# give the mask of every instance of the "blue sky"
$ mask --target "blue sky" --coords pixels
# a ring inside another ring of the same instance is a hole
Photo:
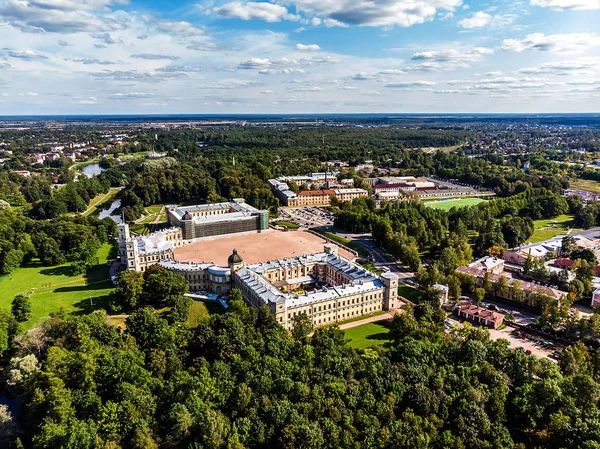
[[[276,0],[270,1],[218,0],[197,1],[137,0],[0,0],[0,114],[188,113],[449,112],[599,112],[600,95],[600,0]]]

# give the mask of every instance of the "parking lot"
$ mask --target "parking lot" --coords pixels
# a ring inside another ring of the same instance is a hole
[[[322,227],[333,226],[333,215],[324,207],[304,207],[300,208],[280,208],[279,212],[280,218],[297,224],[303,227]]]
[[[506,339],[509,343],[510,348],[523,351],[539,358],[547,358],[551,360],[556,361],[558,357],[558,353],[564,349],[564,346],[559,344],[548,341],[538,336],[517,330],[512,327],[508,326],[502,329],[489,329],[491,339],[495,340],[502,339]],[[451,314],[446,321],[446,327],[448,331],[454,327],[462,326],[465,321],[460,319]]]

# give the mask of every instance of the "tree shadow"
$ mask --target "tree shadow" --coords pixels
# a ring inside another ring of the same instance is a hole
[[[60,265],[62,266],[51,267],[40,270],[40,274],[47,276],[69,276],[69,277],[73,276],[72,269],[70,265]]]
[[[111,295],[105,295],[98,297],[92,297],[93,307],[89,299],[83,299],[73,304],[76,309],[73,314],[82,315],[92,313],[93,311],[102,309],[106,311],[110,311]]]
[[[113,287],[112,283],[108,281],[104,282],[101,282],[90,285],[71,286],[55,288],[54,292],[57,293],[75,292],[86,291],[92,291],[109,288]]]
[[[380,332],[382,333],[372,334],[366,337],[367,341],[368,340],[387,341],[390,340],[390,336],[388,332]]]

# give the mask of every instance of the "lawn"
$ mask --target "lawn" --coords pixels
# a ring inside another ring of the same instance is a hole
[[[317,232],[333,241],[352,249],[357,252],[359,256],[365,257],[369,257],[369,252],[361,246],[355,243],[336,234],[318,230],[314,230]]]
[[[291,229],[297,229],[300,227],[297,224],[285,221],[275,221],[271,223],[276,226],[282,226]]]
[[[377,269],[375,265],[373,263],[369,262],[366,262],[361,264],[362,266],[371,272],[377,275],[381,275],[381,271]]]
[[[386,322],[375,322],[366,324],[345,330],[346,337],[349,341],[349,345],[355,349],[363,349],[374,346],[383,345],[389,342],[389,324]]]
[[[582,190],[598,193],[600,193],[600,182],[592,180],[578,179],[573,179],[569,181],[569,185],[571,189]]]
[[[569,230],[574,224],[574,217],[571,215],[562,215],[553,219],[537,220],[534,221],[534,232],[532,236],[529,240],[531,243],[535,243],[547,240],[559,235],[567,234]],[[582,229],[575,228],[570,232],[577,232]]]
[[[200,301],[194,301],[190,309],[187,322],[190,327],[193,328],[197,327],[200,322],[203,318],[213,314],[221,314],[225,312],[219,304],[209,302],[205,303]]]
[[[425,203],[429,207],[433,207],[438,209],[449,210],[454,207],[463,207],[476,205],[483,202],[488,200],[480,198],[462,198],[458,199],[452,199],[436,201]]]
[[[423,297],[423,293],[420,291],[408,285],[404,284],[400,284],[398,287],[398,294],[403,297],[414,303],[420,303]]]
[[[32,318],[22,325],[27,329],[33,327],[43,318],[47,317],[53,312],[58,312],[61,308],[68,313],[88,313],[94,309],[105,308],[109,293],[115,288],[108,279],[108,270],[107,261],[116,256],[115,248],[109,244],[104,244],[98,252],[99,264],[86,275],[71,276],[69,264],[52,267],[42,267],[39,261],[34,261],[28,265],[17,270],[10,276],[3,278],[0,282],[0,308],[9,310],[13,299],[16,295],[29,292],[32,306]],[[92,296],[93,306],[89,303]]]
[[[98,195],[90,201],[89,205],[87,210],[82,213],[83,216],[87,216],[93,213],[101,207],[104,204],[112,200],[120,190],[116,189],[110,189],[108,193]]]

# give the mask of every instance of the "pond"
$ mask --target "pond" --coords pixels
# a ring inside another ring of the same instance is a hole
[[[89,164],[81,167],[81,171],[89,178],[91,178],[96,175],[98,175],[107,169],[102,169],[98,163],[95,164]]]
[[[109,217],[114,221],[117,223],[121,223],[122,222],[122,218],[118,215],[112,215],[114,211],[118,209],[121,205],[121,201],[122,200],[118,199],[114,201],[113,201],[108,209],[104,209],[100,211],[98,218],[101,219],[108,217]]]

